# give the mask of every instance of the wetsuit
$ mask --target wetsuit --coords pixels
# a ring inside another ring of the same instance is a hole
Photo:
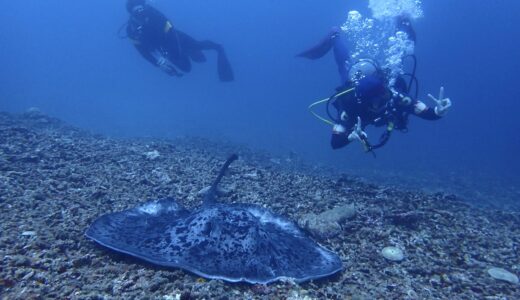
[[[221,81],[232,81],[234,78],[233,71],[222,46],[209,40],[198,41],[185,33],[174,28],[171,22],[161,12],[149,5],[145,4],[136,6],[131,10],[131,14],[127,28],[127,35],[134,42],[134,46],[144,58],[154,65],[160,68],[168,74],[174,76],[180,76],[191,71],[192,66],[190,61],[199,62],[204,62],[207,60],[202,50],[213,50],[217,52],[218,68],[218,74]]]

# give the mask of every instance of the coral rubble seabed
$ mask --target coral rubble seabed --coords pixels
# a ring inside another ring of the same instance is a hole
[[[19,115],[0,113],[0,293],[1,299],[41,299],[45,298],[72,299],[124,298],[157,299],[384,299],[425,299],[520,298],[520,285],[492,278],[486,271],[494,267],[503,268],[514,274],[520,274],[520,217],[519,213],[478,208],[455,196],[438,193],[427,194],[366,183],[351,176],[329,176],[309,166],[295,167],[297,160],[277,159],[232,144],[185,138],[176,140],[116,139],[96,135],[71,127],[58,120],[34,111]],[[200,190],[210,184],[222,162],[230,152],[239,152],[242,157],[231,169],[222,186],[229,192],[228,200],[260,204],[295,221],[308,214],[319,214],[339,206],[352,205],[357,209],[354,218],[345,218],[339,226],[340,233],[318,242],[339,254],[344,263],[344,271],[330,278],[298,285],[287,281],[264,286],[255,286],[203,280],[180,270],[158,268],[99,247],[84,237],[84,231],[95,218],[105,213],[130,208],[147,199],[171,196],[190,208],[200,204]],[[398,263],[386,260],[380,253],[385,246],[399,247],[405,254],[404,260]]]

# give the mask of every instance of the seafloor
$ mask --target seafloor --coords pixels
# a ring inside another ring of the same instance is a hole
[[[319,174],[311,167],[297,167],[298,161],[279,160],[235,146],[193,139],[163,141],[140,139],[113,139],[88,133],[36,112],[20,115],[0,114],[0,299],[270,299],[520,299],[520,285],[492,278],[486,271],[491,267],[500,267],[520,275],[520,213],[472,207],[466,200],[447,194],[426,194],[370,184],[345,175],[335,177]],[[265,286],[242,284],[230,284],[216,280],[208,281],[178,269],[161,269],[104,249],[85,238],[84,231],[95,218],[105,213],[129,208],[147,199],[172,196],[189,208],[200,204],[199,191],[210,183],[222,163],[231,152],[241,153],[241,160],[233,164],[222,186],[232,192],[226,201],[239,201],[262,205],[293,220],[298,220],[308,213],[319,213],[340,205],[351,204],[357,207],[356,216],[343,222],[337,235],[318,242],[339,254],[344,263],[344,271],[333,277],[303,284],[284,282]],[[386,246],[398,246],[405,251],[405,259],[400,262],[388,262],[379,252]]]

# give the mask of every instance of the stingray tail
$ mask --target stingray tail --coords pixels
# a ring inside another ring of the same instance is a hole
[[[236,154],[232,154],[227,160],[222,167],[217,177],[208,191],[205,196],[203,202],[204,205],[211,204],[216,202],[216,194],[217,187],[231,163],[237,159],[238,159],[238,155]]]

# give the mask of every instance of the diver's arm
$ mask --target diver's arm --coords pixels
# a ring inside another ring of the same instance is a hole
[[[431,107],[428,107],[427,105],[420,101],[416,101],[413,107],[413,110],[414,114],[420,118],[427,120],[437,120],[441,118],[441,116],[440,116],[435,113],[435,109]]]
[[[447,113],[452,104],[450,98],[444,98],[444,88],[441,86],[438,98],[436,98],[430,94],[427,95],[436,103],[435,108],[431,108],[422,102],[418,101],[414,104],[414,114],[424,119],[431,120],[435,120],[439,119]]]
[[[350,140],[348,139],[347,130],[343,125],[339,124],[334,124],[331,139],[331,146],[334,150],[337,149],[344,147],[350,143]]]
[[[333,149],[338,149],[343,147],[349,144],[350,142],[358,140],[361,142],[365,141],[367,138],[367,134],[363,131],[360,117],[357,117],[357,123],[352,118],[345,120],[343,118],[346,114],[342,113],[342,119],[344,121],[346,121],[345,124],[334,124],[333,129],[331,140],[331,145]],[[352,128],[352,130],[348,131],[347,128]]]
[[[136,44],[135,46],[139,53],[148,61],[153,65],[159,68],[169,75],[179,77],[183,76],[183,74],[178,72],[175,68],[170,65],[165,58],[161,57],[160,59],[157,59],[148,48],[144,47],[141,45]]]

